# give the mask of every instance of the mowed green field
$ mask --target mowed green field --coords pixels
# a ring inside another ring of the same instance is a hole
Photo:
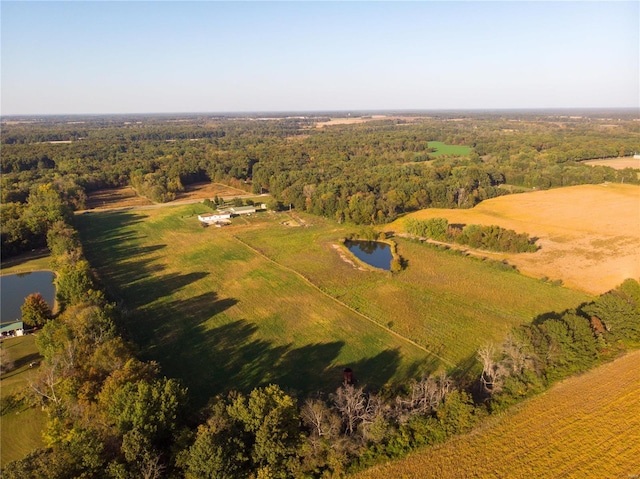
[[[93,214],[80,216],[78,223],[87,257],[100,274],[111,296],[121,301],[128,311],[125,321],[126,334],[140,346],[143,358],[159,361],[166,375],[183,379],[198,405],[204,403],[210,396],[230,389],[247,390],[271,382],[305,394],[319,389],[332,390],[341,385],[343,368],[350,366],[362,382],[375,386],[405,379],[420,370],[432,371],[438,367],[438,361],[424,351],[372,324],[318,291],[295,273],[268,260],[233,238],[233,234],[250,227],[244,217],[235,220],[239,226],[202,228],[194,214],[201,205],[131,213]],[[262,228],[274,227],[268,221]]]
[[[351,366],[361,383],[374,387],[401,382],[416,374],[471,364],[478,346],[488,341],[499,342],[513,325],[531,321],[538,314],[574,307],[589,299],[587,295],[550,285],[470,259],[436,251],[412,242],[399,241],[399,252],[408,262],[408,269],[396,275],[381,271],[360,271],[342,260],[334,246],[350,229],[315,216],[299,215],[307,225],[294,227],[283,224],[291,218],[286,214],[265,213],[234,219],[234,226],[201,228],[195,215],[206,210],[200,205],[133,212],[87,214],[76,217],[87,257],[100,274],[110,294],[126,307],[125,330],[140,347],[144,358],[159,360],[166,375],[183,379],[200,404],[212,395],[232,388],[246,390],[272,381],[305,394],[320,389],[331,391],[341,383],[341,369]],[[421,345],[416,346],[402,338],[406,337]]]
[[[34,449],[42,446],[41,432],[46,420],[46,415],[38,408],[30,407],[23,404],[16,407],[8,408],[0,417],[0,467],[4,467],[7,463],[21,458]],[[2,375],[0,391],[0,396],[5,402],[11,395],[18,395],[27,388],[27,377],[35,371],[29,365],[40,360],[35,341],[35,335],[29,335],[3,340],[1,347],[7,351],[10,359],[14,362],[15,368]]]
[[[470,147],[466,146],[452,145],[448,145],[442,142],[431,141],[427,143],[429,148],[433,148],[437,151],[430,153],[430,156],[435,157],[446,155],[467,156],[470,152]]]

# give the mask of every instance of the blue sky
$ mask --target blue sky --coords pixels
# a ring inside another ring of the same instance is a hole
[[[1,114],[26,114],[267,111],[607,107],[640,107],[640,2],[626,2],[214,2],[14,2],[1,1]]]

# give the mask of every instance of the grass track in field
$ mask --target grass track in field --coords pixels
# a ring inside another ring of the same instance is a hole
[[[543,394],[486,423],[471,434],[455,438],[438,447],[416,453],[404,460],[377,467],[357,475],[358,479],[417,478],[437,478],[442,479],[476,477],[528,478],[592,477],[597,478],[636,477],[640,472],[638,453],[640,449],[640,377],[638,370],[640,351],[636,351],[580,376],[567,379]]]
[[[42,446],[41,433],[47,416],[39,409],[23,407],[10,410],[0,417],[0,468],[14,460],[20,459],[33,450]],[[29,367],[30,362],[38,361],[40,357],[35,344],[35,335],[29,335],[3,340],[2,345],[8,352],[15,365],[15,369],[3,374],[0,389],[0,396],[4,398],[17,393],[27,387],[26,377],[35,371]]]
[[[538,315],[551,311],[559,311],[576,306],[590,298],[583,294],[536,281],[513,272],[499,270],[487,263],[438,251],[410,241],[396,238],[399,253],[410,263],[406,270],[396,275],[386,272],[361,271],[344,262],[332,246],[345,231],[331,222],[313,216],[304,216],[306,223],[314,225],[307,228],[288,228],[280,225],[242,230],[237,233],[238,237],[274,260],[299,272],[324,291],[381,324],[416,342],[450,362],[460,364],[473,359],[476,349],[486,341],[500,342],[512,326],[533,320]]]
[[[96,267],[112,296],[121,300],[129,311],[125,328],[142,350],[145,358],[158,360],[168,376],[182,377],[200,402],[231,387],[244,390],[272,381],[305,393],[318,389],[331,390],[340,383],[342,367],[352,367],[361,381],[372,386],[401,381],[421,371],[433,371],[442,365],[438,359],[375,326],[324,295],[296,274],[300,274],[323,292],[456,364],[472,359],[478,346],[489,339],[501,340],[512,325],[530,321],[538,314],[578,306],[588,296],[548,285],[508,272],[498,271],[482,263],[429,250],[408,242],[400,242],[400,253],[409,260],[409,269],[395,277],[387,272],[361,272],[346,264],[332,246],[348,229],[317,217],[299,215],[309,227],[289,227],[281,224],[291,219],[287,214],[264,214],[234,219],[234,226],[223,228],[201,228],[195,216],[204,209],[201,205],[156,210],[83,215],[77,218],[88,260]]]

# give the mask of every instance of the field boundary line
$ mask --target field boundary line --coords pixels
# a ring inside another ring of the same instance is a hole
[[[307,284],[334,302],[345,308],[378,327],[398,338],[425,352],[430,355],[437,358],[446,364],[454,368],[458,368],[455,364],[431,351],[416,342],[381,324],[368,316],[329,294],[324,291],[302,274],[292,268],[277,262],[263,253],[234,235],[230,236],[256,254],[279,267],[294,274],[301,279]]]

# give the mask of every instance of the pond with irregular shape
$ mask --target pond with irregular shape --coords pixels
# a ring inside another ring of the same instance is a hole
[[[389,245],[385,243],[374,241],[358,241],[346,240],[344,244],[349,250],[353,254],[362,261],[374,267],[386,270],[390,270],[391,266],[392,256],[391,250]]]
[[[21,320],[21,308],[26,297],[33,293],[40,293],[50,307],[53,308],[55,293],[55,289],[53,283],[54,273],[50,271],[38,271],[38,272],[0,276],[0,323],[9,323]]]

